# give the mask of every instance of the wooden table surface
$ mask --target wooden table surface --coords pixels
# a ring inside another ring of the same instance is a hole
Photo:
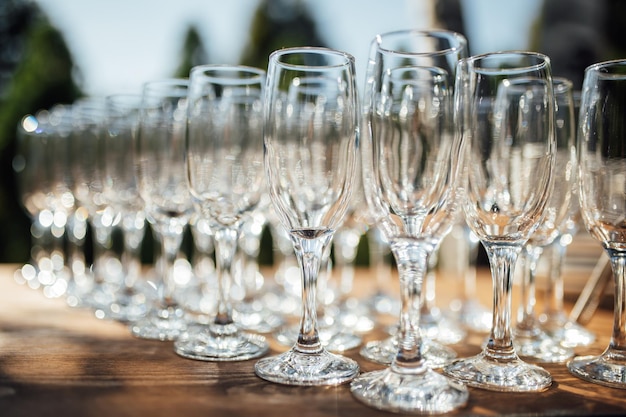
[[[0,417],[25,416],[230,416],[357,416],[361,417],[391,415],[365,406],[353,398],[347,385],[335,387],[295,387],[273,384],[256,377],[253,370],[254,361],[211,363],[184,359],[174,354],[171,342],[150,341],[133,338],[123,324],[98,319],[89,311],[67,307],[62,299],[46,299],[41,292],[16,283],[11,276],[17,265],[1,265],[0,270]],[[571,375],[563,364],[543,365],[553,376],[553,386],[543,393],[502,393],[470,388],[470,398],[466,407],[449,414],[456,416],[481,416],[626,415],[626,391],[604,387],[579,380]],[[592,347],[577,349],[578,354],[599,353],[607,346],[612,325],[612,312],[604,310],[597,312],[588,326],[600,337]],[[481,338],[475,337],[453,347],[460,357],[478,353]],[[477,290],[488,303],[492,286],[487,274],[480,271]],[[361,358],[357,349],[346,354],[358,361],[363,372],[382,368]],[[367,270],[359,270],[359,288],[368,288]],[[365,340],[379,339],[385,335],[380,329],[365,336]],[[445,281],[437,287],[438,293],[447,294]],[[272,354],[284,349],[272,343]]]

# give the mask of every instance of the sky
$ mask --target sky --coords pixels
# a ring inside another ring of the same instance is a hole
[[[139,92],[144,82],[171,76],[177,67],[186,31],[191,23],[197,26],[213,63],[233,64],[237,62],[248,39],[248,29],[259,0],[35,0],[63,35],[82,77],[81,86],[88,95],[100,95]],[[427,29],[433,27],[432,0],[306,0],[320,32],[331,47],[345,51],[355,56],[358,77],[364,73],[370,43],[376,34],[402,29]],[[527,48],[528,28],[541,0],[460,0],[467,17],[465,23],[466,31],[473,53],[478,53],[505,49],[523,49]]]

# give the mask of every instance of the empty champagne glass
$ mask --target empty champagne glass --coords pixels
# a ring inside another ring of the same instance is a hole
[[[121,217],[119,225],[123,236],[123,246],[121,257],[122,273],[116,287],[114,300],[104,312],[106,317],[122,321],[135,321],[146,314],[150,298],[154,298],[150,287],[142,280],[141,247],[145,232],[145,217],[143,201],[139,194],[134,168],[134,142],[138,124],[141,101],[141,94],[118,94],[105,97],[106,111],[106,127],[104,152],[100,155],[104,160],[104,197],[115,213]]]
[[[362,374],[351,383],[351,391],[356,398],[375,408],[398,412],[441,413],[453,410],[464,405],[468,398],[468,391],[464,386],[432,370],[429,361],[424,355],[420,324],[421,296],[430,258],[457,219],[456,176],[456,146],[453,142],[453,96],[448,72],[441,67],[400,66],[385,69],[382,76],[380,92],[371,92],[371,109],[363,109],[371,128],[370,140],[363,144],[363,167],[370,170],[365,186],[368,203],[387,236],[398,267],[402,303],[395,356],[387,369]]]
[[[467,224],[480,239],[487,252],[491,266],[493,287],[493,321],[490,337],[482,352],[475,356],[457,360],[443,369],[446,374],[472,386],[490,390],[527,392],[546,390],[552,383],[551,375],[543,368],[526,363],[519,358],[513,344],[510,319],[511,311],[511,292],[516,261],[522,249],[539,225],[553,188],[553,170],[555,157],[554,104],[550,58],[538,53],[518,51],[506,51],[475,56],[460,61],[457,71],[455,110],[457,114],[456,124],[462,137],[464,176],[463,210]],[[532,79],[534,87],[518,94],[515,84],[518,79]]]
[[[202,218],[208,221],[214,239],[218,285],[217,312],[212,323],[191,328],[186,335],[175,343],[175,353],[188,358],[211,361],[236,361],[259,357],[267,352],[269,346],[263,336],[241,331],[233,320],[232,306],[229,294],[235,271],[236,252],[242,228],[248,217],[259,205],[264,188],[262,143],[263,133],[263,98],[265,79],[265,72],[259,69],[241,66],[206,65],[194,67],[191,72],[189,92],[187,156],[189,186],[195,209]]]
[[[446,72],[448,92],[453,90],[455,67],[460,58],[467,56],[467,42],[464,37],[454,32],[442,30],[424,31],[407,30],[387,33],[376,36],[371,45],[369,62],[368,63],[363,110],[366,118],[371,117],[367,114],[374,108],[373,101],[380,93],[382,86],[382,77],[389,69],[407,66],[421,66],[442,68]],[[399,333],[392,331],[393,335],[381,341],[377,340],[368,342],[360,351],[361,356],[378,363],[390,364],[398,352]],[[457,356],[455,351],[426,336],[422,332],[422,353],[428,364],[434,367],[440,367],[449,362]],[[366,166],[368,156],[363,156],[363,179],[365,188],[369,186],[371,167]],[[433,322],[429,334],[434,335],[438,334],[438,323]],[[370,129],[363,129],[364,138],[363,143],[370,139],[364,136],[370,133]],[[387,210],[378,210],[378,217]],[[389,241],[389,235],[384,230],[385,237]],[[419,320],[421,326],[424,320]],[[368,204],[373,211],[372,204]],[[445,329],[450,332],[454,329]],[[378,139],[373,143],[379,143]]]
[[[545,294],[545,301],[543,313],[538,317],[542,328],[549,336],[563,345],[569,347],[586,346],[592,344],[596,339],[595,334],[591,331],[566,314],[563,301],[564,295],[564,270],[567,248],[573,241],[581,226],[581,218],[578,199],[578,185],[573,191],[569,217],[562,225],[559,237],[550,245],[551,255],[549,264],[548,285]],[[573,136],[576,137],[580,107],[581,91],[577,90],[572,92],[574,112]],[[559,126],[557,124],[557,133]]]
[[[536,302],[535,293],[538,264],[544,249],[553,244],[571,216],[573,205],[574,190],[577,185],[577,173],[574,126],[574,107],[571,81],[554,76],[553,83],[555,102],[555,122],[556,144],[554,178],[555,185],[544,211],[544,215],[539,225],[526,244],[522,253],[522,262],[521,304],[518,311],[518,320],[513,330],[513,339],[516,350],[521,357],[540,362],[564,362],[573,356],[573,350],[562,345],[542,330],[535,309]],[[512,111],[517,112],[523,111],[531,112],[533,108],[542,108],[535,103],[545,99],[542,93],[543,85],[538,83],[533,79],[512,80],[511,92],[514,96]]]
[[[614,60],[595,64],[586,69],[583,84],[577,142],[580,190],[579,199],[583,223],[592,236],[601,243],[610,259],[614,277],[614,321],[612,337],[608,346],[603,353],[597,356],[579,356],[568,362],[567,366],[570,372],[587,381],[618,388],[626,388],[626,299],[624,295],[626,290],[626,131],[626,60]]]
[[[184,79],[167,79],[146,83],[143,88],[134,158],[135,171],[139,193],[144,202],[146,216],[161,247],[159,270],[156,275],[156,282],[152,283],[158,293],[152,307],[145,316],[131,324],[131,334],[141,338],[163,340],[175,340],[188,328],[184,309],[175,301],[175,288],[174,266],[183,238],[183,233],[188,224],[193,212],[192,202],[187,182],[187,172],[185,161],[186,123],[188,81]]]
[[[291,349],[279,355],[261,359],[255,364],[255,372],[259,377],[273,382],[291,385],[335,385],[351,381],[359,372],[359,365],[352,359],[331,353],[322,346],[317,328],[316,301],[317,282],[323,260],[335,232],[341,225],[348,209],[356,174],[355,170],[358,145],[359,118],[354,59],[351,55],[327,48],[286,48],[270,54],[265,105],[265,132],[264,137],[265,167],[272,203],[282,224],[290,235],[301,270],[302,286],[302,315],[299,334],[295,343]]]

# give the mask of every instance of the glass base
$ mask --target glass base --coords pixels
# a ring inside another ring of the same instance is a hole
[[[267,353],[269,348],[268,344],[263,336],[240,331],[234,324],[224,325],[211,324],[194,326],[187,331],[174,343],[174,350],[178,355],[189,359],[218,362],[223,361],[242,361],[259,357]]]
[[[544,331],[552,338],[556,340],[566,347],[573,348],[581,346],[590,346],[596,339],[595,334],[589,330],[577,323],[576,322],[567,320],[566,322],[558,326],[549,326],[547,322],[543,327]]]
[[[292,349],[279,355],[261,359],[255,364],[255,374],[261,378],[278,384],[305,386],[333,386],[349,382],[359,374],[359,367],[356,361],[349,358],[331,353],[324,349],[318,352],[312,353],[302,352],[293,347]]]
[[[384,411],[429,414],[437,414],[446,413],[463,406],[467,403],[469,395],[467,388],[461,384],[455,382],[446,377],[428,369],[418,374],[409,374],[394,372],[391,368],[365,373],[353,380],[351,384],[351,392],[357,399],[371,407]]]
[[[553,383],[550,373],[541,367],[527,363],[515,357],[505,360],[492,359],[483,352],[475,356],[457,360],[443,368],[444,374],[470,386],[493,391],[508,392],[538,392],[546,390]]]
[[[178,339],[187,329],[188,324],[181,309],[172,307],[164,310],[153,310],[141,319],[134,322],[130,325],[130,330],[133,336],[140,338],[146,339],[166,341],[172,341]]]
[[[362,337],[344,330],[340,325],[327,325],[319,328],[318,333],[320,341],[323,347],[329,351],[334,352],[342,352],[356,348],[362,344]],[[296,326],[287,326],[278,330],[274,335],[277,342],[284,346],[293,346],[298,339],[300,328],[297,324]]]
[[[460,323],[462,327],[471,332],[480,333],[489,333],[492,326],[492,311],[477,300],[473,299],[467,299],[463,300],[456,300],[451,303],[451,309],[455,319]]]
[[[609,349],[599,356],[582,356],[576,357],[567,363],[568,370],[574,375],[584,380],[594,383],[615,388],[626,389],[626,358],[624,354],[614,353]]]
[[[421,333],[424,337],[438,342],[447,345],[455,344],[461,342],[466,336],[466,332],[456,321],[444,316],[439,310],[434,308],[427,311],[423,311],[420,317],[420,322],[419,326]]]
[[[573,349],[560,345],[559,342],[551,338],[543,332],[539,331],[531,335],[514,334],[513,342],[516,352],[520,357],[528,360],[546,363],[563,363],[572,358],[574,354]]]
[[[370,361],[384,365],[390,365],[398,352],[398,343],[395,335],[381,341],[376,341],[368,342],[360,351],[361,356]],[[432,340],[424,338],[422,341],[422,355],[428,368],[441,368],[449,363],[457,357],[456,351]]]
[[[269,333],[274,331],[284,324],[284,320],[281,315],[277,314],[270,310],[261,301],[254,301],[250,302],[241,302],[234,306],[233,313],[233,319],[240,328],[251,331],[261,333]]]

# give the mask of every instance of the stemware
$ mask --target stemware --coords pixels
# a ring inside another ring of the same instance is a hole
[[[143,202],[147,220],[151,223],[155,237],[161,247],[160,258],[157,264],[159,269],[152,284],[157,290],[157,295],[150,309],[144,317],[132,323],[130,327],[133,335],[141,338],[163,340],[175,340],[188,328],[184,310],[175,299],[176,286],[174,265],[182,242],[184,230],[188,226],[193,210],[192,202],[187,183],[187,173],[185,163],[186,118],[187,104],[188,81],[184,79],[166,79],[146,83],[143,88],[135,146],[134,164],[138,190]]]
[[[556,139],[555,166],[553,176],[555,185],[545,208],[543,217],[539,225],[526,244],[522,253],[522,264],[521,301],[518,312],[518,320],[513,330],[513,339],[516,350],[521,358],[542,362],[564,362],[573,356],[573,350],[562,345],[542,330],[535,312],[535,282],[539,260],[546,247],[552,245],[571,216],[574,190],[577,185],[574,125],[574,109],[571,81],[554,76],[553,84],[555,103],[555,116],[554,116]],[[513,111],[528,111],[534,107],[537,100],[545,100],[541,92],[543,85],[537,85],[536,80],[512,80]],[[525,107],[518,107],[516,103],[522,104],[521,95],[525,95],[523,103]],[[539,92],[535,91],[539,87]]]
[[[357,399],[375,408],[391,411],[430,413],[444,413],[463,406],[468,398],[468,391],[464,386],[434,371],[422,351],[423,347],[420,323],[421,296],[430,258],[457,218],[456,167],[452,163],[458,155],[453,139],[451,78],[446,70],[439,67],[402,66],[384,69],[379,93],[371,93],[371,109],[363,109],[371,127],[370,139],[363,143],[363,169],[369,169],[365,186],[368,203],[387,236],[399,271],[401,300],[400,324],[396,336],[398,347],[389,368],[362,374],[351,383],[351,391]]]
[[[623,218],[626,211],[626,121],[623,116],[626,109],[626,59],[598,63],[586,68],[583,84],[577,141],[577,152],[579,164],[579,202],[583,223],[594,239],[600,241],[610,260],[614,278],[614,320],[613,331],[609,345],[602,354],[595,356],[577,356],[566,364],[570,372],[587,381],[618,388],[626,388],[626,304],[626,223]]]
[[[65,259],[63,244],[64,232],[67,221],[67,207],[62,204],[63,200],[56,191],[56,169],[59,165],[56,158],[64,156],[62,141],[58,136],[58,128],[53,121],[53,110],[40,110],[36,114],[24,116],[18,125],[16,153],[13,160],[21,202],[31,221],[31,259],[18,270],[18,276],[32,288],[43,288],[44,294],[49,297],[63,295],[67,287],[69,275],[64,271]]]
[[[580,229],[581,219],[578,198],[578,185],[573,191],[570,207],[570,217],[563,223],[559,236],[550,246],[551,256],[549,260],[548,283],[545,293],[544,309],[539,318],[540,326],[549,336],[563,345],[568,347],[587,346],[597,340],[594,333],[566,314],[563,301],[564,291],[564,278],[563,274],[567,249]],[[578,117],[580,109],[580,89],[572,92],[574,112],[574,138],[578,122]]]
[[[122,321],[134,321],[146,314],[148,304],[147,299],[154,296],[142,280],[140,251],[145,232],[145,214],[143,208],[143,201],[140,197],[134,172],[133,149],[141,102],[141,94],[119,94],[105,97],[106,113],[106,127],[104,152],[100,155],[104,160],[104,197],[117,215],[121,217],[119,224],[123,237],[123,247],[121,255],[121,275],[115,291],[115,298],[103,313],[107,317]]]
[[[410,65],[421,66],[432,66],[444,69],[448,78],[447,87],[453,92],[453,80],[457,61],[467,55],[467,42],[464,37],[454,32],[442,30],[422,31],[407,30],[387,33],[378,36],[372,41],[366,79],[364,113],[368,112],[373,106],[372,101],[375,95],[381,91],[382,77],[388,69]],[[399,335],[394,328],[391,336],[383,340],[370,341],[360,350],[360,354],[367,359],[381,364],[390,364],[398,352],[398,341]],[[422,337],[422,344],[423,354],[430,366],[440,367],[449,362],[456,357],[456,353],[451,349],[428,337]],[[363,163],[364,187],[369,186],[368,182],[371,169],[367,165],[369,156],[363,156]],[[439,334],[437,321],[431,320],[430,335],[435,335]],[[449,335],[455,331],[451,327],[444,331]],[[364,129],[364,135],[369,134],[370,129]],[[385,238],[389,241],[389,235],[384,231]],[[431,314],[421,308],[423,313]],[[421,327],[423,322],[419,320]],[[369,139],[365,138],[364,143]]]
[[[551,375],[543,368],[522,361],[517,354],[511,337],[511,293],[515,264],[520,252],[539,224],[552,190],[555,146],[554,119],[554,102],[550,61],[547,56],[537,53],[521,51],[505,51],[470,57],[459,62],[455,95],[456,123],[462,137],[464,176],[463,210],[467,224],[482,242],[490,261],[493,287],[493,319],[491,332],[487,344],[478,355],[457,360],[444,368],[444,373],[470,385],[490,390],[526,392],[546,390],[552,383]],[[514,82],[519,79],[533,79],[537,87],[516,95]]]
[[[335,385],[351,381],[359,372],[359,365],[352,359],[329,352],[322,345],[317,328],[316,299],[318,277],[334,233],[341,225],[348,209],[354,183],[358,142],[359,120],[354,58],[343,52],[325,48],[288,48],[271,53],[269,62],[265,106],[265,123],[264,144],[265,168],[272,203],[283,227],[288,231],[301,269],[302,313],[299,334],[295,343],[287,352],[259,360],[254,367],[258,376],[269,381],[291,385]]]
[[[255,358],[265,354],[269,347],[264,337],[241,331],[233,320],[233,310],[229,294],[235,271],[235,264],[239,238],[245,221],[259,205],[264,188],[262,149],[263,127],[263,98],[265,79],[265,72],[259,69],[240,66],[205,65],[192,68],[189,83],[187,158],[189,187],[196,212],[207,221],[213,234],[218,282],[218,298],[216,315],[212,323],[192,328],[174,344],[176,353],[187,358],[211,361],[234,361]]]

